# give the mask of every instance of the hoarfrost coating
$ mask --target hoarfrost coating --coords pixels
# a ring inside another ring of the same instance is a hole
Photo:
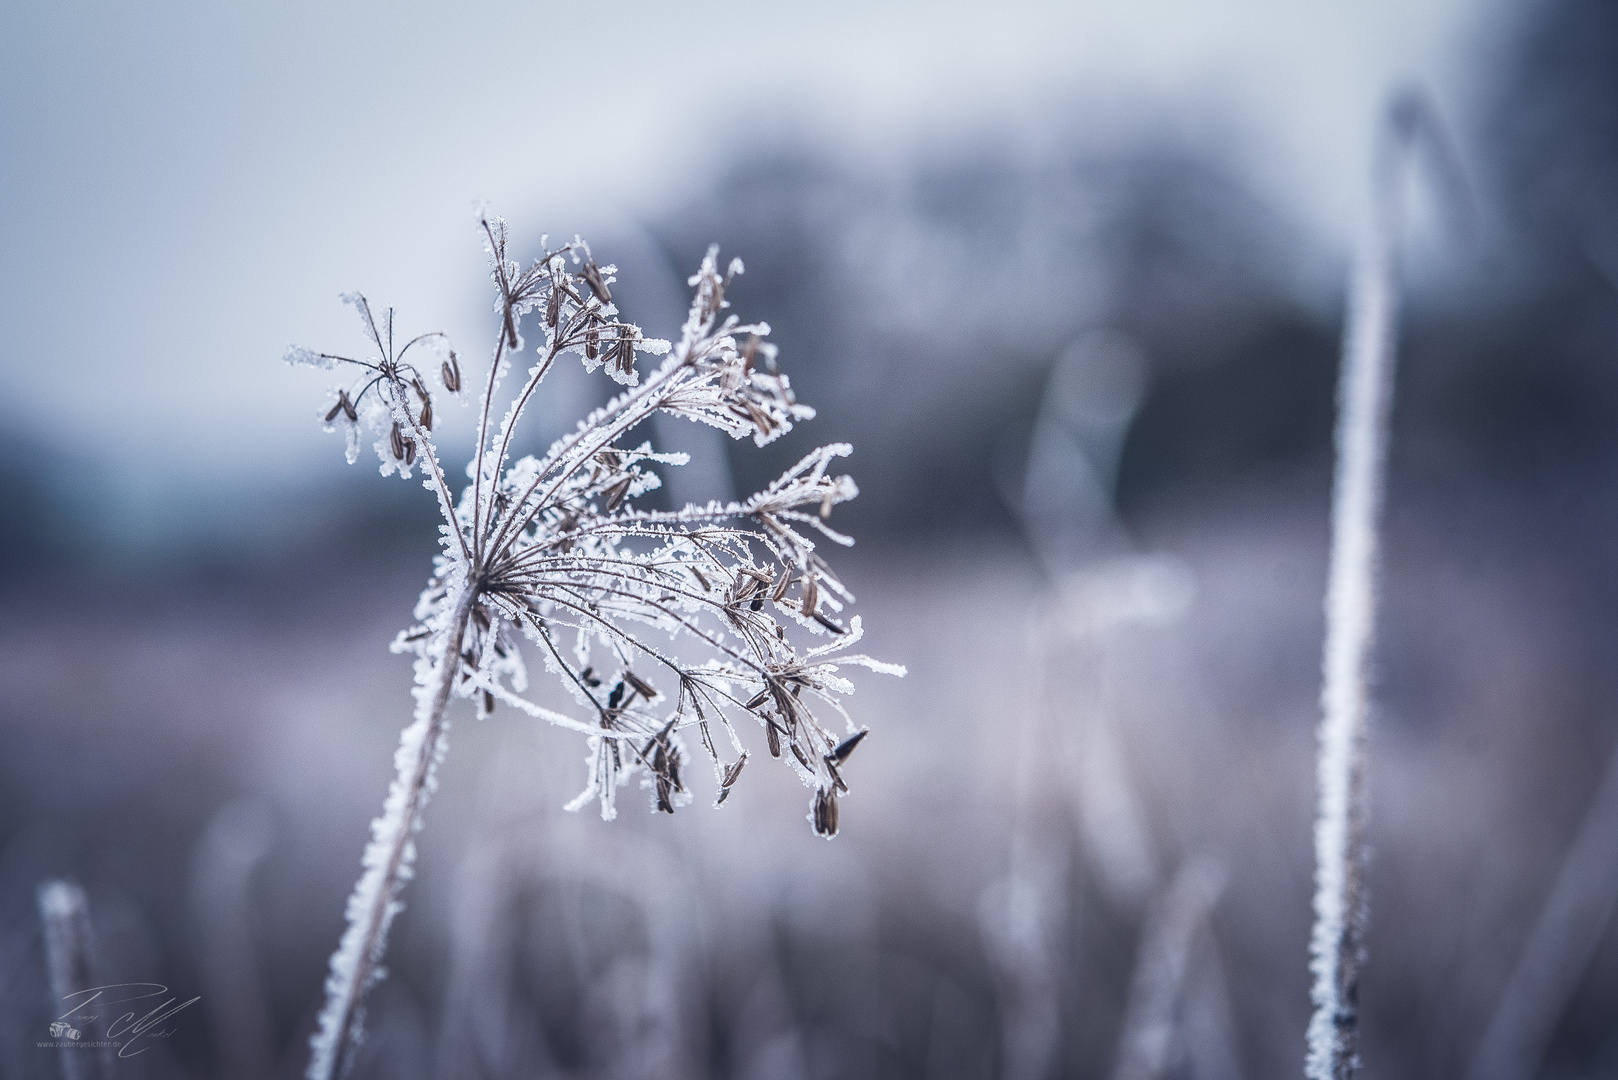
[[[478,447],[459,497],[452,491],[432,436],[437,393],[463,394],[460,356],[440,332],[396,342],[394,310],[377,313],[360,293],[343,297],[359,314],[368,352],[361,358],[292,347],[287,362],[357,373],[353,381],[332,389],[321,423],[344,434],[350,463],[370,439],[384,474],[410,478],[417,467],[443,512],[442,552],[395,651],[414,654],[416,719],[402,732],[394,779],[347,908],[348,926],[333,958],[308,1075],[317,1080],[345,1074],[362,1039],[365,993],[380,976],[387,935],[415,861],[414,838],[446,747],[450,699],[471,698],[481,719],[500,702],[587,736],[586,785],[569,810],[596,802],[604,819],[616,816],[618,789],[638,777],[654,810],[670,813],[690,802],[688,737],[694,734],[713,766],[719,805],[727,799],[749,754],[738,726],[761,726],[768,753],[785,761],[812,792],[808,817],[817,834],[835,835],[850,755],[865,735],[842,705],[853,689],[844,667],[903,676],[904,668],[847,651],[864,636],[859,617],[843,618],[854,599],[819,550],[819,542],[853,543],[827,523],[835,507],[859,494],[853,479],[828,471],[853,448],[841,443],[816,448],[765,489],[741,501],[643,511],[634,500],[662,486],[654,467],[680,467],[687,459],[630,439],[641,423],[661,413],[693,420],[763,447],[815,414],[795,397],[764,323],[744,324],[729,312],[725,291],[743,267],[738,258],[721,274],[713,247],[690,282],[696,293],[676,344],[647,337],[610,302],[616,268],[598,265],[582,238],[545,253],[525,270],[508,256],[505,223],[480,217],[497,293],[498,336],[478,404]],[[557,359],[568,352],[625,388],[538,456],[512,457],[514,430]],[[569,715],[529,699],[522,648],[532,647],[584,716]],[[522,321],[537,313],[544,340],[492,434],[497,394],[524,342]],[[666,358],[643,379],[635,361],[642,355]]]

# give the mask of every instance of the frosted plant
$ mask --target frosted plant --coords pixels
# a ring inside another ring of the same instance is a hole
[[[638,509],[635,499],[660,485],[652,466],[679,466],[686,456],[655,453],[636,430],[660,410],[765,445],[815,414],[796,399],[763,323],[745,324],[727,312],[726,289],[743,268],[737,259],[721,274],[713,247],[689,282],[696,294],[673,347],[622,318],[611,299],[616,267],[598,265],[582,239],[546,251],[527,270],[508,257],[506,224],[484,218],[479,223],[492,263],[499,328],[491,367],[478,395],[477,448],[457,499],[432,437],[435,394],[466,395],[460,357],[439,332],[398,341],[392,309],[379,313],[358,293],[344,297],[360,314],[366,352],[352,357],[293,347],[286,360],[352,375],[322,410],[327,428],[344,432],[350,463],[370,441],[385,475],[420,473],[443,511],[441,550],[410,625],[392,647],[414,656],[415,714],[394,757],[398,771],[364,854],[362,875],[347,905],[348,925],[331,965],[308,1077],[321,1080],[345,1074],[362,1037],[364,995],[380,975],[387,934],[414,861],[414,839],[446,745],[447,707],[454,697],[471,698],[481,718],[500,702],[587,736],[586,782],[569,810],[596,802],[604,819],[615,817],[619,789],[637,778],[655,809],[670,813],[690,802],[688,736],[694,735],[714,767],[719,805],[727,800],[750,755],[737,727],[761,726],[770,755],[784,760],[811,791],[809,819],[818,835],[837,833],[846,759],[863,738],[840,701],[853,691],[844,667],[902,674],[904,669],[846,651],[862,637],[861,619],[845,615],[852,596],[825,562],[816,541],[853,542],[825,523],[834,507],[858,494],[852,479],[827,472],[851,447],[834,443],[811,452],[766,489],[742,501],[662,511]],[[538,457],[512,458],[519,423],[555,363],[569,352],[626,388]],[[577,713],[556,711],[526,698],[525,646],[573,697]],[[543,340],[515,393],[500,394],[513,357],[524,350],[523,322],[537,312]],[[642,356],[665,357],[643,381],[635,363]]]
[[[1316,880],[1311,956],[1313,1014],[1307,1033],[1306,1076],[1311,1080],[1349,1080],[1359,1072],[1358,978],[1364,962],[1368,898],[1366,887],[1366,743],[1370,697],[1368,672],[1375,639],[1377,568],[1399,319],[1399,266],[1397,244],[1403,223],[1403,182],[1415,149],[1424,144],[1459,211],[1466,209],[1464,182],[1431,107],[1419,93],[1407,89],[1393,97],[1377,142],[1370,213],[1350,284],[1338,393],[1331,554],[1325,603],[1326,627],[1317,767]]]

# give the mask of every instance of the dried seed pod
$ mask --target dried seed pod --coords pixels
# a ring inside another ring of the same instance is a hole
[[[812,613],[812,617],[822,626],[832,633],[837,635],[841,635],[847,632],[846,628],[840,625],[822,613],[817,611]]]
[[[416,445],[414,441],[408,441],[405,445],[405,452],[404,461],[407,466],[414,464],[416,453]]]
[[[726,768],[721,784],[722,789],[728,789],[736,783],[746,763],[748,756],[744,751],[740,758]]]
[[[633,336],[619,336],[616,351],[616,362],[618,370],[622,373],[627,374],[632,370],[635,353]]]
[[[793,579],[791,571],[784,566],[770,598],[774,602],[780,602],[784,597]]]
[[[790,741],[788,745],[794,756],[806,771],[813,771],[808,759],[796,741]]]
[[[433,416],[431,400],[426,398],[423,404],[419,419],[419,423],[423,430],[430,431],[433,425]]]
[[[802,585],[802,598],[800,609],[803,615],[814,615],[818,602],[818,589],[816,575],[809,574],[804,577]]]
[[[612,302],[611,292],[598,265],[592,260],[586,262],[581,271],[581,275],[586,283],[595,295],[603,304]]]
[[[517,350],[519,343],[514,319],[509,300],[504,308],[504,327],[506,334],[508,347],[513,350]]]
[[[687,567],[704,592],[711,591],[711,586],[707,580],[695,566]]]
[[[600,336],[599,331],[593,324],[588,331],[585,338],[585,356],[591,360],[597,359],[600,351]]]
[[[420,401],[427,404],[430,400],[430,396],[426,388],[419,375],[413,375],[411,380],[413,388],[416,392]]]
[[[483,693],[483,710],[486,714],[494,712],[495,707],[495,699],[492,693],[486,690]]]
[[[340,401],[333,405],[324,418],[325,423],[331,423],[343,408],[343,403]]]
[[[638,694],[649,701],[657,697],[657,690],[630,671],[626,670],[622,676]]]
[[[545,318],[546,325],[553,328],[558,325],[563,297],[563,292],[558,286],[553,284],[547,303]]]
[[[745,704],[744,708],[750,711],[756,709],[767,701],[770,695],[769,689],[762,690]]]
[[[817,788],[815,796],[813,813],[814,827],[817,834],[828,837],[834,836],[838,830],[838,812],[835,792]]]
[[[781,748],[779,732],[773,722],[765,718],[767,747],[772,758],[781,758]]]
[[[390,447],[395,460],[403,460],[405,456],[405,445],[399,423],[394,421],[390,430]]]
[[[617,510],[626,496],[630,487],[632,478],[626,475],[606,491],[606,508],[609,513]]]
[[[863,729],[845,739],[827,754],[828,760],[834,763],[841,763],[846,760],[853,751],[868,734],[868,729]]]
[[[446,389],[452,393],[460,392],[461,384],[461,379],[457,356],[452,349],[449,359],[443,362],[441,366],[441,379]]]

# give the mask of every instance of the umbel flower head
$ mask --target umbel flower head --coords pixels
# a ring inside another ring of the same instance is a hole
[[[740,502],[646,511],[636,501],[661,483],[654,467],[679,467],[686,455],[656,453],[637,430],[659,411],[683,417],[764,446],[815,414],[796,399],[764,323],[741,324],[724,297],[742,262],[720,272],[714,247],[689,281],[695,297],[675,343],[649,338],[622,317],[611,299],[616,267],[597,265],[582,239],[549,250],[525,269],[508,257],[506,224],[485,218],[479,222],[492,263],[499,340],[487,378],[478,390],[478,446],[458,497],[445,473],[433,437],[435,396],[467,397],[460,357],[441,333],[395,343],[393,312],[376,313],[362,295],[346,296],[360,314],[366,353],[352,356],[291,349],[286,359],[351,375],[320,412],[326,427],[345,432],[350,463],[370,441],[386,474],[420,471],[443,511],[442,550],[409,626],[392,647],[414,654],[419,718],[444,686],[488,715],[499,701],[588,737],[586,784],[569,809],[597,802],[605,819],[615,817],[618,789],[638,778],[656,810],[670,812],[690,802],[691,738],[713,762],[720,804],[727,800],[750,754],[743,730],[757,727],[771,756],[785,761],[812,791],[809,818],[817,834],[835,835],[848,755],[865,735],[844,710],[849,666],[903,675],[903,669],[848,651],[863,636],[860,618],[847,616],[852,597],[825,560],[819,545],[852,543],[827,523],[835,507],[858,494],[852,478],[829,471],[852,448],[837,443],[814,450],[767,488]],[[625,388],[541,455],[512,458],[516,428],[555,363],[569,353]],[[576,709],[564,713],[527,699],[526,650],[571,693]],[[543,337],[519,387],[502,395],[513,357],[525,351],[524,324],[536,324]],[[643,379],[637,363],[644,357],[663,357]]]

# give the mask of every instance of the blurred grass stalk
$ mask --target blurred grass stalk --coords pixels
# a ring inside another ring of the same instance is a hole
[[[1316,916],[1311,945],[1314,1012],[1308,1030],[1307,1076],[1312,1080],[1347,1080],[1359,1071],[1358,979],[1365,959],[1366,893],[1366,732],[1369,703],[1368,665],[1375,638],[1376,577],[1400,310],[1399,240],[1405,223],[1404,194],[1415,151],[1425,144],[1444,194],[1453,197],[1452,213],[1468,211],[1464,182],[1430,103],[1420,91],[1406,88],[1391,96],[1378,133],[1373,157],[1369,213],[1350,284],[1339,387],[1330,569],[1325,600],[1326,626],[1318,765],[1319,811],[1316,827]]]
[[[53,1021],[66,1018],[75,1008],[61,1013],[63,1003],[96,986],[94,938],[86,894],[81,886],[68,880],[51,880],[40,885],[37,891],[37,902],[42,922],[48,983],[52,997],[50,1015]],[[109,1075],[108,1051],[103,1048],[63,1048],[59,1056],[64,1080],[96,1080]],[[78,1033],[66,1036],[77,1040]]]

